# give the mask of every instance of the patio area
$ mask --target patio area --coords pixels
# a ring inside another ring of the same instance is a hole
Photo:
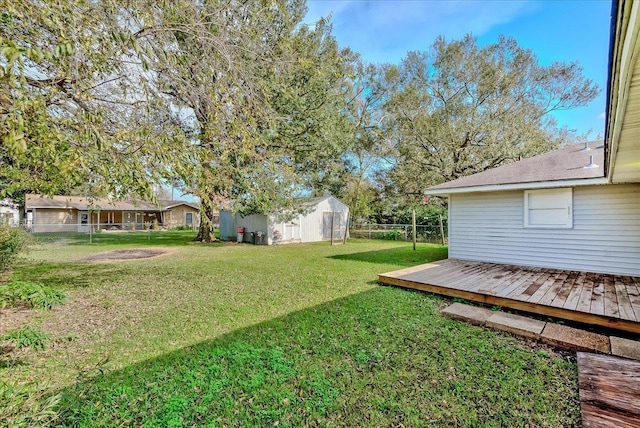
[[[414,289],[538,314],[640,334],[640,278],[587,272],[570,271],[449,259],[379,274],[379,283]]]

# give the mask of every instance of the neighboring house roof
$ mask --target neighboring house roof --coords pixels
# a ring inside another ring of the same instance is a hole
[[[199,210],[200,207],[198,203],[181,200],[158,200],[158,203],[165,209],[170,209],[181,205],[185,205],[195,209]]]
[[[69,196],[55,195],[51,197],[33,194],[27,194],[25,197],[25,209],[61,209],[96,210],[137,211],[163,211],[165,208],[156,204],[144,201],[122,200],[118,201],[104,198],[89,198],[81,196]]]
[[[596,184],[603,184],[607,181],[604,177],[604,144],[601,140],[592,142],[577,144],[471,175],[463,177],[438,185],[429,188],[425,193],[432,194],[441,194],[508,189],[540,187],[556,187],[565,185]],[[590,162],[590,156],[593,156],[593,167],[587,167]]]

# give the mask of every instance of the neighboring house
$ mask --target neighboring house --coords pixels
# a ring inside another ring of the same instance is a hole
[[[262,237],[258,243],[270,245],[283,243],[312,242],[330,240],[333,226],[333,239],[342,240],[347,232],[347,225],[349,209],[343,202],[332,196],[305,199],[301,201],[305,208],[305,213],[296,215],[292,220],[286,221],[281,220],[274,216],[255,214],[244,217],[227,210],[220,211],[220,237],[224,240],[236,240],[238,227],[244,228],[243,242],[253,242],[252,235]]]
[[[26,194],[25,199],[25,217],[27,227],[33,232],[89,232],[90,226],[95,230],[143,230],[149,227],[165,227],[190,226],[195,227],[199,226],[198,205],[193,203],[184,201],[159,201],[159,205],[144,201],[121,201],[99,198],[91,198],[75,196],[54,196],[50,197],[31,194]]]
[[[640,28],[640,2],[622,1],[615,4],[615,25],[613,29],[609,81],[606,137],[604,143],[598,142],[573,146],[431,187],[425,193],[449,197],[449,258],[636,276],[640,276],[640,122],[640,46],[638,32]]]
[[[13,227],[18,226],[20,221],[19,216],[19,212],[18,205],[7,199],[2,199],[0,202],[0,225],[7,225]]]
[[[173,227],[182,226],[199,227],[200,222],[199,211],[199,204],[180,200],[158,200],[158,203],[164,208],[163,217],[163,225],[166,227]],[[218,216],[216,212],[212,220],[214,223],[218,223]]]

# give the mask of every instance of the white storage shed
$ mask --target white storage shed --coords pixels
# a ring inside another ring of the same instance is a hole
[[[255,214],[244,217],[226,210],[220,211],[220,239],[225,240],[236,240],[238,235],[238,228],[244,228],[243,242],[252,242],[269,245],[289,243],[310,242],[316,242],[331,239],[333,233],[333,240],[342,240],[348,232],[347,223],[350,209],[342,202],[334,196],[325,196],[300,200],[306,208],[305,213],[296,215],[292,220],[282,220],[273,215]]]

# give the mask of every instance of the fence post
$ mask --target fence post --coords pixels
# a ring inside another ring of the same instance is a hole
[[[334,221],[335,213],[332,213],[331,222],[331,232],[330,245],[334,245]]]
[[[439,221],[441,237],[442,245],[446,245],[445,240],[443,224],[443,220],[442,215],[439,215]]]
[[[416,213],[415,209],[413,210],[412,211],[412,231],[413,237],[412,235],[413,241],[413,251],[416,251]]]

